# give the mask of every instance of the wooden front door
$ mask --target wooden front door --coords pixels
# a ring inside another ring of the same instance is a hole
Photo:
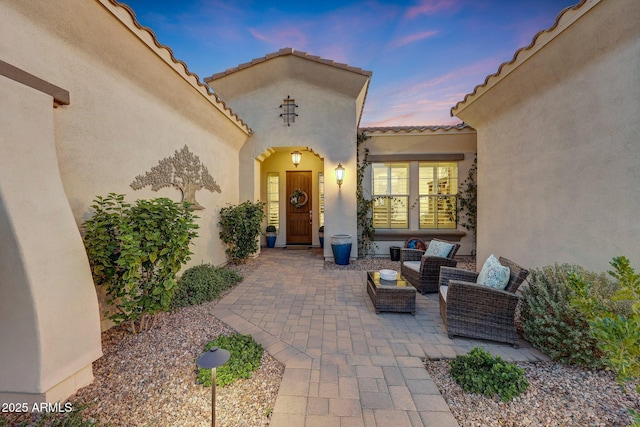
[[[312,171],[287,171],[286,191],[287,203],[287,208],[286,212],[287,218],[287,230],[286,234],[287,244],[312,244],[312,226],[311,222],[312,204]],[[292,197],[295,198],[294,203],[292,203]]]

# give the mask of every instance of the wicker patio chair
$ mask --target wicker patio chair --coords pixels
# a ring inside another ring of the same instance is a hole
[[[482,285],[476,283],[479,273],[455,268],[442,267],[440,274],[440,289],[439,294],[440,312],[445,324],[449,338],[460,336],[498,341],[512,344],[514,348],[519,348],[519,343],[515,323],[515,312],[520,296],[514,293],[529,274],[529,271],[507,259],[499,257],[501,265],[510,267],[510,278],[505,290],[501,290]]]
[[[425,251],[414,249],[401,249],[401,275],[422,294],[438,291],[440,270],[440,266],[456,267],[457,261],[453,259],[461,244],[435,239],[430,241],[438,241],[447,243],[453,245],[447,257],[425,256]]]

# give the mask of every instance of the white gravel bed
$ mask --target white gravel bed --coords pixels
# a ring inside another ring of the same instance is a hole
[[[425,360],[425,366],[461,427],[510,426],[514,427],[541,426],[628,426],[632,420],[625,408],[634,408],[640,411],[640,395],[630,386],[626,387],[626,393],[616,382],[613,375],[606,371],[592,371],[551,362],[518,362],[517,365],[525,370],[525,376],[530,384],[527,391],[509,402],[502,402],[497,395],[492,398],[464,392],[449,373],[449,363],[445,360]]]

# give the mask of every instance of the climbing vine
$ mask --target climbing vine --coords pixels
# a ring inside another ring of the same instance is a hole
[[[357,209],[358,243],[358,253],[360,257],[368,257],[376,247],[374,240],[375,230],[371,213],[373,204],[373,200],[365,198],[363,183],[366,169],[371,164],[368,160],[369,150],[364,144],[366,140],[371,138],[364,133],[360,133],[357,137],[357,185],[356,189]]]
[[[461,183],[458,197],[458,201],[462,220],[460,225],[473,233],[473,244],[474,248],[472,253],[475,254],[476,235],[477,227],[477,157],[475,157],[466,179]]]

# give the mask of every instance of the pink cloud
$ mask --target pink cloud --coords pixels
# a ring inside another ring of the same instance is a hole
[[[439,32],[434,30],[435,31],[428,31],[412,34],[389,42],[389,47],[394,48],[400,47],[421,40],[435,36]]]
[[[250,28],[249,31],[254,38],[260,40],[277,47],[290,46],[294,46],[298,48],[303,47],[307,44],[307,36],[297,28],[293,27],[288,28],[279,26],[277,29],[267,29],[260,31],[254,28]]]
[[[406,18],[411,19],[421,15],[432,15],[443,10],[451,9],[458,5],[456,0],[420,0],[419,4],[415,6],[409,8],[405,14]]]

